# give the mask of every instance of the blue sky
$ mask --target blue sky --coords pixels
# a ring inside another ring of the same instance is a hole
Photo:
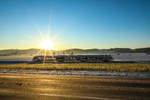
[[[0,0],[0,49],[18,49],[39,48],[40,41],[42,37],[47,37],[48,31],[51,31],[49,36],[53,41],[55,49],[80,48],[98,48],[102,49],[107,48],[131,48],[150,47],[150,0]]]

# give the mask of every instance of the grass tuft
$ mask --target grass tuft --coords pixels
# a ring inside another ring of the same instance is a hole
[[[90,70],[103,71],[107,71],[124,72],[150,72],[150,64],[148,63],[72,63],[56,64],[49,63],[45,64],[10,64],[12,65],[8,64],[4,64],[0,65],[0,69],[27,69],[44,70]]]

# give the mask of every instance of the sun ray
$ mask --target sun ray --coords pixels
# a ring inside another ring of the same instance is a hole
[[[41,45],[41,49],[50,50],[54,49],[53,48],[53,44],[50,40],[46,39],[47,40],[42,41]]]

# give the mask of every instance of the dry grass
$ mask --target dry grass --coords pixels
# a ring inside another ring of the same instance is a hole
[[[42,70],[40,69],[45,70],[91,70],[104,71],[108,71],[125,72],[150,72],[150,64],[148,63],[70,63],[58,64],[54,64],[51,63],[47,64],[2,64],[0,65],[0,69],[29,69]]]

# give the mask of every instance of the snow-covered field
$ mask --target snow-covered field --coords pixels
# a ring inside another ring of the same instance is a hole
[[[82,53],[83,55],[86,54],[90,55],[93,54],[95,55],[100,54],[98,55],[103,54],[109,54],[113,56],[111,57],[113,57],[115,61],[150,61],[150,54],[148,55],[144,53],[105,53],[107,52],[103,53],[96,52],[92,53]],[[34,56],[28,55],[20,55],[18,56],[0,56],[0,61],[31,61],[33,57]],[[78,53],[77,54],[78,56]]]
[[[133,78],[150,78],[150,72],[114,72],[98,71],[79,71],[67,70],[61,71],[63,70],[22,70],[24,69],[17,70],[13,69],[15,70],[10,69],[12,70],[6,69],[0,69],[0,74],[30,74],[45,75],[58,75],[73,76],[90,76],[105,77],[118,77]]]
[[[0,56],[0,61],[32,61],[33,56],[25,55],[22,55],[18,56]]]
[[[78,76],[93,76],[110,77],[123,77],[140,78],[150,78],[150,72],[131,72],[133,73],[129,72],[111,72],[95,71],[59,71],[51,70],[53,71],[43,70],[13,70],[5,69],[1,69],[0,71],[1,75],[2,73],[19,74],[33,74],[50,75],[61,75]],[[150,55],[148,55],[144,53],[104,53],[107,54],[111,54],[115,61],[150,61]],[[34,56],[25,55],[21,55],[19,56],[0,56],[0,61],[31,61],[33,57]],[[92,53],[95,54],[105,54],[103,53]]]
[[[119,61],[150,61],[150,55],[148,55],[144,53],[120,53],[116,54],[118,53],[112,53],[114,54],[110,54],[113,56],[114,60]]]

